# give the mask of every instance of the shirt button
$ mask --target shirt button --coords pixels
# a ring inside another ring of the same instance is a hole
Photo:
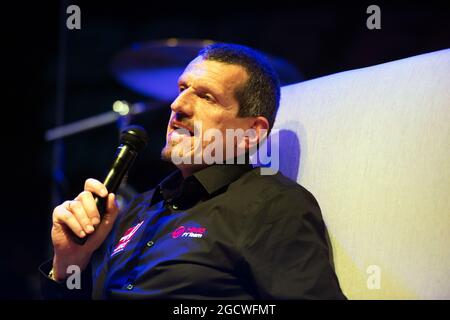
[[[148,247],[152,247],[154,244],[154,242],[152,241],[148,241],[147,244]]]
[[[135,287],[131,284],[128,284],[126,288],[127,290],[131,290]]]

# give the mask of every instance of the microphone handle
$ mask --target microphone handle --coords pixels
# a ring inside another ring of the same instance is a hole
[[[123,144],[118,147],[116,154],[115,160],[108,174],[103,183],[108,191],[108,193],[115,193],[119,187],[123,179],[137,156],[137,152],[125,144]],[[94,198],[100,215],[101,220],[106,210],[107,196],[103,198],[96,195]],[[83,238],[79,237],[72,232],[70,234],[73,241],[79,245],[84,245],[90,235],[88,234]]]

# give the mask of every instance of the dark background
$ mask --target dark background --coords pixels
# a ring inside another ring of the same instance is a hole
[[[227,1],[178,3],[168,1],[163,5],[150,1],[128,1],[113,3],[106,1],[75,1],[69,2],[47,1],[43,4],[21,2],[14,5],[2,5],[2,81],[2,112],[4,144],[2,149],[3,183],[1,216],[2,236],[2,249],[0,269],[0,297],[12,299],[39,299],[37,266],[51,256],[49,233],[52,209],[52,144],[44,141],[44,132],[56,125],[55,114],[58,101],[64,103],[63,123],[67,123],[108,111],[115,100],[158,102],[134,92],[116,81],[110,71],[110,61],[115,54],[135,42],[170,38],[205,39],[244,44],[289,61],[298,69],[306,80],[342,71],[369,66],[450,47],[450,11],[443,3],[426,1],[420,2],[367,2],[341,4],[309,2],[295,5],[278,1],[271,4]],[[60,189],[62,199],[72,198],[80,192],[87,177],[102,179],[109,165],[117,145],[117,125],[111,124],[63,140],[63,183]],[[129,184],[138,192],[149,189],[172,170],[172,166],[159,160],[159,152],[164,143],[164,135],[169,112],[168,102],[161,108],[135,118],[136,122],[145,125],[151,138],[150,145],[137,161],[129,176]],[[64,10],[71,3],[81,7],[81,30],[66,30],[66,54],[61,56],[59,24],[68,16]],[[367,8],[372,3],[381,7],[381,30],[366,29]],[[65,60],[63,74],[58,79],[58,61],[62,56]]]

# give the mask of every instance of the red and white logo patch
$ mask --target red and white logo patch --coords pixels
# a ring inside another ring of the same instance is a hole
[[[172,238],[175,239],[180,237],[201,238],[206,234],[206,228],[200,227],[190,227],[180,226],[172,232]]]
[[[114,249],[111,255],[111,257],[117,253],[123,250],[131,240],[133,236],[141,226],[144,222],[144,220],[135,226],[128,229],[122,237],[117,245]]]

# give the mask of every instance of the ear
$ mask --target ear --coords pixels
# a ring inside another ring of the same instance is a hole
[[[246,136],[246,147],[249,149],[255,147],[255,146],[266,138],[268,134],[269,128],[269,122],[266,117],[260,116],[256,117],[249,118],[252,120],[250,127],[256,134],[257,135],[250,136]]]

